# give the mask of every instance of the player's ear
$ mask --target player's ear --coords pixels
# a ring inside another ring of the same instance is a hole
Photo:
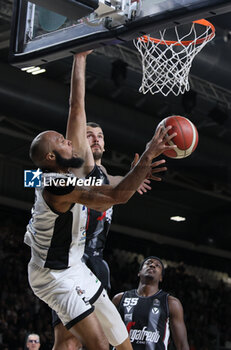
[[[55,158],[56,158],[54,153],[53,152],[49,152],[48,154],[47,152],[45,159],[51,161],[51,160],[55,160]]]

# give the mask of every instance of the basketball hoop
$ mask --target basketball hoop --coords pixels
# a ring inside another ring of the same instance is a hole
[[[193,59],[202,49],[206,44],[214,38],[215,34],[215,29],[213,25],[205,19],[194,21],[188,33],[183,35],[179,33],[179,27],[174,27],[174,38],[177,40],[166,40],[166,29],[160,32],[160,38],[154,38],[149,35],[145,35],[134,40],[134,44],[140,53],[142,58],[143,77],[141,86],[139,91],[145,94],[150,91],[153,94],[160,92],[166,97],[171,92],[177,96],[189,90],[190,87],[188,78]]]

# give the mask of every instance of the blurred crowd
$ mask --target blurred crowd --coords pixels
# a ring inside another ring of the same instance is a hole
[[[51,326],[51,314],[48,307],[34,296],[28,284],[27,277],[27,264],[30,258],[30,249],[23,242],[25,226],[20,226],[13,219],[0,224],[0,279],[1,283],[0,296],[0,350],[24,350],[26,337],[30,333],[36,333],[40,335],[41,345],[41,350],[47,350],[52,349],[53,341],[53,330]],[[177,268],[167,267],[162,288],[181,300],[184,308],[186,326],[187,326],[190,350],[217,350],[222,347],[231,348],[231,290],[221,281],[218,287],[213,288],[197,277],[188,275],[185,272],[183,263]],[[137,287],[138,280],[137,275],[139,264],[137,257],[129,262],[119,263],[117,255],[111,250],[106,252],[105,258],[108,262],[111,270],[111,281],[112,285],[111,296],[119,292]]]

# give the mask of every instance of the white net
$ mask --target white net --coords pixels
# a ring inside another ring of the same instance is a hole
[[[145,94],[150,91],[153,94],[160,92],[166,97],[171,92],[176,96],[189,90],[189,74],[193,59],[209,41],[213,39],[215,35],[215,31],[213,25],[205,20],[193,21],[190,31],[185,35],[180,38],[178,27],[175,27],[174,33],[175,37],[175,41],[170,41],[165,38],[166,34],[166,29],[160,32],[160,39],[155,39],[148,35],[135,39],[134,43],[141,55],[142,59],[143,76],[141,86],[139,91]]]

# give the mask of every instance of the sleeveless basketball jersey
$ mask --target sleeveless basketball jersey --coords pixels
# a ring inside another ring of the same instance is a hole
[[[86,238],[86,231],[87,209],[84,205],[73,203],[70,209],[64,213],[60,213],[53,210],[47,205],[42,195],[43,188],[36,188],[35,193],[35,202],[32,211],[32,216],[27,226],[27,230],[23,241],[32,248],[32,261],[41,267],[45,267],[58,270],[67,268],[71,266],[76,265],[83,255]],[[63,174],[58,174],[59,179]]]
[[[105,246],[108,233],[111,225],[112,215],[113,209],[109,208],[107,211],[103,212],[96,211],[94,210],[88,209],[88,216],[86,229],[87,231],[85,251],[88,256],[103,256],[103,251]],[[109,184],[109,181],[106,175],[99,166],[95,165],[95,166],[91,173],[86,177],[96,177],[96,179],[101,179],[103,184]]]
[[[169,335],[170,335],[169,326],[168,294],[160,289],[155,295],[148,297],[142,297],[138,295],[136,290],[132,290],[124,293],[119,306],[119,312],[126,325],[130,338],[132,346],[134,350],[166,350],[168,345]]]

